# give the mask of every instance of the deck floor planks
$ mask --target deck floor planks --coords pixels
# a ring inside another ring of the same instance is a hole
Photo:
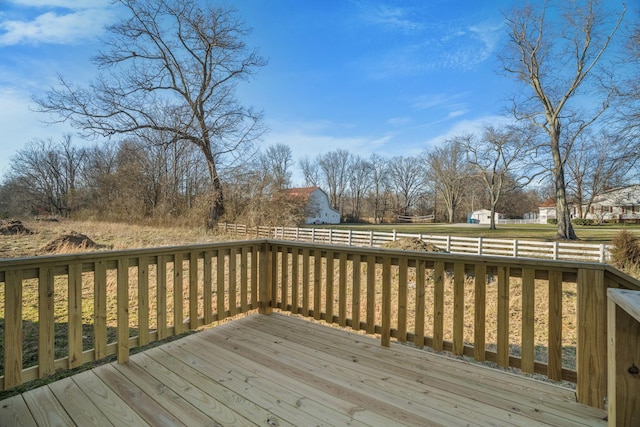
[[[148,352],[135,355],[133,361],[164,385],[176,393],[180,394],[200,411],[219,424],[227,426],[233,426],[252,425],[251,421],[233,409],[220,402],[228,400],[228,396],[223,395],[220,401],[213,396],[211,391],[214,387],[207,384],[202,386],[203,379],[196,373],[181,366],[182,362],[178,360],[168,360],[169,367],[155,359],[165,357],[162,351],[158,351],[153,355]],[[171,363],[180,362],[180,365],[171,366]],[[195,377],[195,382],[190,381]]]
[[[195,335],[189,345],[181,345],[179,349],[171,350],[177,355],[181,354],[185,357],[197,357],[203,360],[208,355],[216,354],[216,366],[209,369],[208,375],[222,376],[231,382],[248,384],[255,388],[261,400],[267,399],[267,406],[273,402],[283,402],[290,406],[284,407],[277,406],[268,408],[281,417],[292,421],[296,419],[301,423],[307,424],[314,420],[317,424],[332,423],[329,425],[369,425],[373,422],[392,422],[392,419],[382,419],[374,414],[369,413],[368,421],[364,410],[347,402],[336,399],[327,398],[328,394],[322,397],[316,388],[299,382],[294,382],[269,367],[241,357],[219,346],[212,344],[209,340],[200,339]],[[329,404],[325,403],[330,400]]]
[[[126,364],[111,363],[7,399],[0,403],[0,425],[78,425],[237,425],[353,425],[357,426],[416,425],[606,425],[604,411],[577,404],[571,390],[393,343],[390,348],[380,347],[379,339],[329,327],[291,316],[274,313],[270,316],[253,315],[132,355]]]
[[[38,427],[22,395],[16,395],[2,401],[0,407],[0,426],[32,427]]]
[[[496,409],[468,398],[463,390],[457,394],[443,388],[436,388],[427,381],[417,381],[419,377],[406,375],[397,378],[389,374],[388,364],[360,357],[356,357],[344,347],[333,347],[328,343],[323,345],[324,351],[301,347],[296,343],[289,343],[286,338],[288,331],[279,331],[261,332],[257,326],[252,323],[256,328],[247,330],[244,335],[256,340],[261,333],[266,337],[272,336],[268,343],[263,343],[262,346],[271,349],[271,354],[278,357],[284,356],[291,364],[296,365],[302,360],[305,366],[311,365],[313,371],[344,386],[345,382],[357,390],[365,390],[368,395],[373,396],[383,402],[393,401],[399,407],[424,417],[446,421],[449,414],[455,414],[456,421],[462,421],[492,425],[512,425],[532,420],[513,411],[505,414],[501,420]],[[301,353],[288,358],[297,348]],[[337,357],[347,351],[346,358]],[[450,424],[455,420],[449,419]]]
[[[69,415],[77,425],[86,426],[103,427],[114,426],[108,419],[78,386],[71,377],[68,377],[54,382],[47,386],[53,393]]]
[[[56,398],[48,387],[41,387],[30,391],[24,395],[25,401],[37,425],[42,426],[58,426],[73,425],[73,422],[65,410],[60,405]]]
[[[231,425],[236,425],[240,426],[252,424],[257,425],[267,425],[294,426],[295,424],[286,420],[280,419],[271,412],[269,408],[264,408],[252,401],[250,393],[246,394],[240,394],[216,381],[212,381],[210,377],[206,376],[207,365],[200,366],[201,370],[198,369],[199,365],[194,365],[183,360],[178,359],[161,349],[152,349],[158,351],[151,351],[147,354],[159,363],[170,369],[194,386],[199,388],[207,393],[211,399],[216,401],[237,414],[242,414],[243,418],[237,417],[236,423]],[[211,358],[210,363],[215,363],[215,358]]]
[[[212,419],[202,412],[183,397],[174,391],[163,382],[149,374],[149,372],[136,363],[136,356],[129,360],[131,363],[112,365],[120,372],[132,381],[160,405],[166,409],[187,426],[203,426],[211,423]]]
[[[313,368],[305,357],[302,363],[299,357],[282,353],[269,355],[261,346],[265,343],[255,346],[239,344],[241,341],[217,340],[216,344],[232,349],[242,356],[267,365],[285,375],[291,376],[301,382],[313,385],[317,388],[324,390],[344,399],[357,403],[357,405],[394,419],[396,423],[419,426],[434,425],[469,425],[456,415],[450,414],[431,407],[416,408],[408,401],[390,393],[372,388],[356,380],[352,381],[339,375],[330,374],[328,369]]]
[[[267,393],[272,393],[279,398],[289,398],[297,406],[318,418],[315,411],[325,411],[324,417],[333,412],[338,412],[367,425],[376,425],[380,424],[387,425],[393,424],[394,420],[380,415],[335,396],[334,394],[319,390],[313,385],[302,383],[278,372],[263,364],[244,358],[240,359],[236,353],[225,349],[198,335],[194,335],[200,342],[201,349],[209,349],[213,347],[217,356],[224,358],[231,363],[235,363],[231,371],[237,375],[244,376],[246,381],[252,384],[256,384]],[[313,409],[307,409],[312,405]],[[330,417],[336,417],[332,413]],[[358,424],[351,421],[352,424]]]
[[[320,348],[324,346],[341,346],[350,353],[369,358],[377,358],[389,370],[401,376],[408,371],[410,375],[406,378],[411,379],[416,375],[428,376],[431,381],[435,381],[442,388],[448,390],[457,385],[464,387],[464,392],[485,399],[485,403],[502,405],[506,402],[515,405],[514,410],[521,412],[528,408],[531,417],[556,424],[564,420],[567,425],[585,425],[585,416],[592,417],[593,425],[604,425],[603,419],[606,414],[604,411],[584,405],[576,404],[573,390],[538,381],[493,369],[443,357],[409,348],[398,349],[382,347],[368,336],[356,335],[343,331],[336,333],[323,325],[310,322],[290,322],[286,316],[276,315],[273,320],[280,323],[289,335],[303,346]],[[262,328],[259,318],[252,319],[251,329],[262,329],[267,333],[275,333],[280,330],[270,323],[267,329]],[[401,367],[396,364],[388,364],[389,357],[400,357],[404,359]],[[557,417],[550,420],[547,415]]]

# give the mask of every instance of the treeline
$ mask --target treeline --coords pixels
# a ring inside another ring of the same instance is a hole
[[[464,143],[459,138],[418,156],[383,157],[375,153],[366,158],[343,150],[331,151],[313,158],[305,158],[295,165],[290,147],[281,144],[265,147],[243,157],[241,162],[224,164],[219,171],[225,194],[225,220],[253,225],[295,225],[303,220],[304,212],[298,201],[279,196],[282,190],[294,186],[318,186],[327,192],[334,207],[339,210],[345,222],[377,222],[394,221],[397,215],[436,215],[436,221],[464,221],[471,210],[490,207],[492,197],[477,168],[469,161]],[[59,141],[43,140],[31,142],[12,157],[9,170],[0,186],[0,216],[48,216],[103,220],[197,225],[203,223],[210,205],[210,174],[198,148],[188,143],[157,145],[133,139],[95,146],[76,145],[69,135]],[[503,178],[502,193],[495,209],[509,217],[520,217],[529,212],[535,212],[544,195],[518,184],[518,177],[508,170],[493,171]],[[304,182],[291,182],[295,170],[303,176]]]

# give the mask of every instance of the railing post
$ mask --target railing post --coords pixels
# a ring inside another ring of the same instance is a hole
[[[559,252],[559,243],[560,242],[556,241],[554,242],[553,243],[553,260],[558,260]]]
[[[446,251],[449,252],[451,251],[451,237],[449,234],[446,238]]]
[[[348,246],[352,246],[353,245],[352,242],[352,238],[353,230],[349,229],[348,232]]]
[[[394,229],[392,230],[393,234],[392,236],[392,240],[394,243],[397,239],[397,233],[396,229]]]
[[[372,229],[370,232],[369,246],[372,247],[373,247],[374,232]]]
[[[578,337],[577,360],[577,375],[576,394],[579,402],[598,408],[604,408],[604,401],[607,390],[607,287],[604,280],[604,270],[586,269],[578,269],[577,283]]]
[[[477,253],[478,255],[482,255],[483,249],[483,237],[478,237],[477,248]]]
[[[329,244],[332,244],[333,242],[333,230],[331,229],[329,229]]]
[[[513,258],[518,257],[518,241],[516,238],[513,242]]]
[[[599,262],[601,263],[605,263],[605,244],[600,244]]]
[[[312,242],[313,243],[315,243],[315,228],[312,228],[311,232]]]
[[[272,258],[274,255],[270,244],[266,242],[261,245],[259,257],[260,266],[259,273],[260,280],[259,281],[259,292],[260,296],[259,307],[259,313],[267,315],[271,314],[273,309],[272,306],[272,271],[273,267]]]
[[[120,258],[117,262],[117,359],[118,363],[126,363],[129,359],[129,338],[128,291],[129,283],[128,272],[128,260]]]

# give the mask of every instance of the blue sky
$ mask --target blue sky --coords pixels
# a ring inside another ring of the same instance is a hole
[[[269,62],[250,83],[239,87],[238,94],[241,101],[264,111],[266,124],[270,130],[261,143],[267,145],[283,143],[291,147],[296,160],[341,148],[366,157],[374,152],[385,156],[416,155],[448,138],[503,119],[505,100],[515,89],[512,81],[498,74],[497,51],[504,43],[506,36],[502,12],[507,10],[513,2],[497,0],[432,0],[426,1],[360,0],[237,0],[226,2],[237,8],[241,17],[253,30],[247,41],[250,46],[256,46]],[[103,33],[103,26],[114,21],[121,11],[107,0],[0,0],[0,174],[7,170],[10,156],[34,138],[50,138],[58,140],[71,129],[63,125],[50,126],[42,122],[47,118],[33,111],[32,96],[41,94],[54,84],[58,73],[75,82],[88,82],[96,72],[88,59],[100,48],[97,40]]]

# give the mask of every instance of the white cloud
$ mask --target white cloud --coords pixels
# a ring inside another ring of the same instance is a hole
[[[412,19],[408,10],[396,7],[390,7],[382,5],[377,8],[373,9],[369,7],[365,8],[364,18],[367,22],[393,30],[399,30],[403,32],[411,32],[423,29],[424,28],[424,24],[418,20]]]
[[[45,43],[56,44],[76,44],[101,34],[105,25],[113,18],[113,8],[103,7],[84,7],[71,10],[67,13],[60,11],[48,11],[41,13],[34,17],[5,19],[0,22],[0,46],[8,46],[26,43],[31,44]],[[21,5],[34,6],[61,6],[66,5],[70,7],[79,2],[67,1],[41,1],[31,0],[20,3]]]
[[[484,127],[488,125],[501,125],[511,123],[512,119],[504,116],[496,115],[490,115],[468,120],[460,120],[454,123],[447,131],[429,139],[425,143],[426,147],[431,147],[440,145],[445,141],[456,137],[475,133],[479,131]]]

